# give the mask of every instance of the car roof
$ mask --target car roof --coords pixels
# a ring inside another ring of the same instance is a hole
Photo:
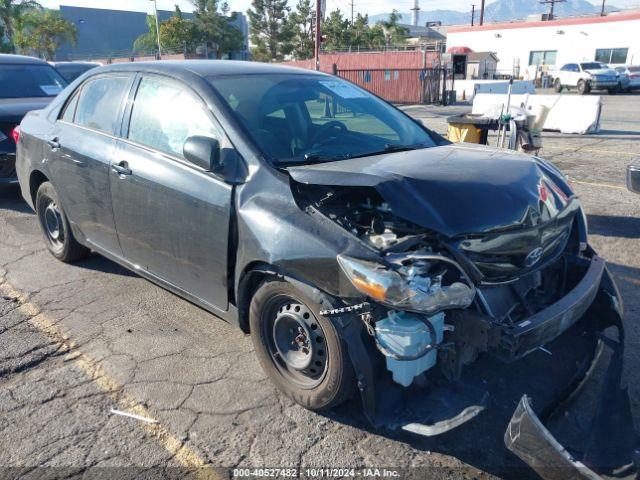
[[[51,65],[55,66],[80,65],[102,66],[101,65],[101,64],[96,62],[80,61],[57,61],[55,62],[50,62]]]
[[[112,64],[101,68],[100,71],[104,72],[112,70],[126,70],[156,72],[163,72],[177,74],[189,72],[197,75],[203,77],[222,75],[265,74],[288,74],[292,75],[311,74],[326,75],[321,73],[299,68],[265,63],[227,60],[181,60],[179,61],[157,61],[122,63]]]
[[[28,64],[45,65],[49,65],[46,61],[33,57],[25,56],[21,55],[5,54],[0,54],[0,64]]]

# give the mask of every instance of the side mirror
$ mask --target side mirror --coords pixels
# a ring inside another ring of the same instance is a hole
[[[183,147],[183,153],[186,160],[210,172],[219,172],[223,167],[221,160],[221,150],[219,141],[210,137],[198,136],[194,136],[187,139]]]
[[[627,186],[629,190],[635,193],[640,193],[640,166],[629,166],[627,170]]]

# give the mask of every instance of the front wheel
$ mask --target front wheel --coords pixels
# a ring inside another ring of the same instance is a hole
[[[589,91],[589,85],[584,80],[580,80],[577,85],[577,88],[578,92],[580,95],[584,95],[588,93]]]
[[[561,93],[563,89],[562,83],[561,82],[559,78],[556,78],[554,84],[554,88],[557,93]]]
[[[65,262],[72,262],[88,255],[89,250],[77,242],[72,232],[67,218],[60,204],[58,195],[53,186],[50,182],[44,182],[40,186],[37,192],[36,199],[36,211],[39,222],[46,246],[53,256],[59,260]]]
[[[311,410],[322,410],[336,406],[350,397],[354,390],[354,374],[346,348],[331,320],[319,315],[320,306],[288,282],[279,280],[268,280],[263,282],[254,295],[250,307],[250,325],[253,344],[260,363],[272,382],[285,394],[294,401]]]

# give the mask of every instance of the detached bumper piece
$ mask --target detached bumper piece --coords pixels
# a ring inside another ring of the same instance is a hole
[[[505,433],[504,440],[507,448],[535,470],[543,478],[548,480],[583,479],[594,480],[604,478],[634,478],[640,467],[640,443],[634,426],[627,389],[621,387],[621,379],[623,360],[623,336],[620,330],[619,341],[604,340],[605,347],[612,351],[609,367],[604,375],[603,388],[588,432],[582,432],[582,452],[570,451],[558,441],[535,413],[529,397],[525,394],[521,399]],[[563,408],[548,415],[550,418],[559,413],[567,414],[568,410]],[[571,398],[564,407],[575,402],[576,398]]]

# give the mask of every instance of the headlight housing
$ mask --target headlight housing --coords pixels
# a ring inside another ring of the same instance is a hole
[[[338,254],[337,259],[344,273],[356,289],[364,295],[382,304],[396,309],[423,313],[431,315],[446,309],[466,308],[474,301],[475,289],[459,266],[449,259],[435,255],[404,255],[393,257],[393,263],[399,267],[395,269],[378,263],[353,258]],[[455,281],[443,286],[444,271],[430,272],[428,267],[433,264],[443,262],[456,269],[465,282]]]

